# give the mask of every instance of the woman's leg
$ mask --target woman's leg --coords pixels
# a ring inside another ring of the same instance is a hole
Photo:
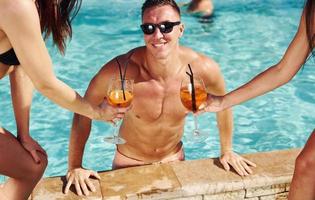
[[[41,178],[47,165],[47,159],[44,155],[40,154],[41,163],[37,164],[35,163],[31,156],[21,145],[18,141],[12,134],[5,130],[0,127],[0,174],[5,174],[3,175],[10,177],[0,190],[0,196],[1,200],[5,198],[5,200],[26,200],[30,195],[32,191],[38,182]]]
[[[302,151],[297,158],[295,164],[295,169],[289,192],[289,200],[314,200],[315,198],[315,128]]]
[[[11,95],[15,118],[16,119],[17,133],[20,138],[24,136],[28,136],[30,135],[29,131],[30,113],[30,112],[32,101],[34,87],[33,84],[30,79],[26,74],[21,66],[16,66],[15,69],[10,75]]]

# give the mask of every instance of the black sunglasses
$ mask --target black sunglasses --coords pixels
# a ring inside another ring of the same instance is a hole
[[[143,24],[140,26],[144,34],[145,34],[149,35],[154,33],[157,27],[159,29],[161,33],[168,33],[172,32],[174,26],[178,25],[182,22],[178,21],[176,22],[163,22],[158,24],[148,23]]]

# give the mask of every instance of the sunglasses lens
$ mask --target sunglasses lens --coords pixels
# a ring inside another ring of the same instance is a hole
[[[164,33],[168,33],[172,32],[174,25],[173,23],[166,22],[162,24],[159,26],[161,32]]]
[[[141,28],[144,34],[150,34],[154,33],[155,29],[155,26],[151,24],[143,24],[142,23]]]
[[[143,24],[142,23],[141,28],[143,32],[143,33],[149,35],[154,33],[156,28],[157,27],[158,27],[161,33],[169,33],[173,31],[173,27],[180,24],[180,22],[164,22],[160,24],[155,24],[149,23]]]

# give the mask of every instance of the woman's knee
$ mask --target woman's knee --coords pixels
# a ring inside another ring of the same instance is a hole
[[[313,154],[305,153],[302,151],[298,156],[296,159],[295,163],[295,167],[298,171],[306,173],[315,173],[315,171],[313,170],[315,167],[315,156],[310,156]]]
[[[48,164],[47,156],[41,154],[40,157],[41,160],[40,163],[36,163],[34,162],[30,165],[29,166],[27,170],[28,172],[24,178],[27,179],[35,180],[39,180],[42,176]]]
[[[35,174],[41,177],[43,174],[48,164],[48,161],[47,156],[43,155],[44,154],[38,153],[41,154],[40,157],[41,160],[40,163],[34,165],[36,166],[34,170]]]

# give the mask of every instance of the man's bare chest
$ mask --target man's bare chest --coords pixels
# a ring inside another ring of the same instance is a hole
[[[134,97],[133,102],[132,111],[136,117],[143,120],[152,122],[158,120],[176,120],[183,117],[185,114],[185,109],[181,103],[180,98],[180,82],[173,81],[169,83],[162,85],[152,82],[136,83],[134,89]]]

